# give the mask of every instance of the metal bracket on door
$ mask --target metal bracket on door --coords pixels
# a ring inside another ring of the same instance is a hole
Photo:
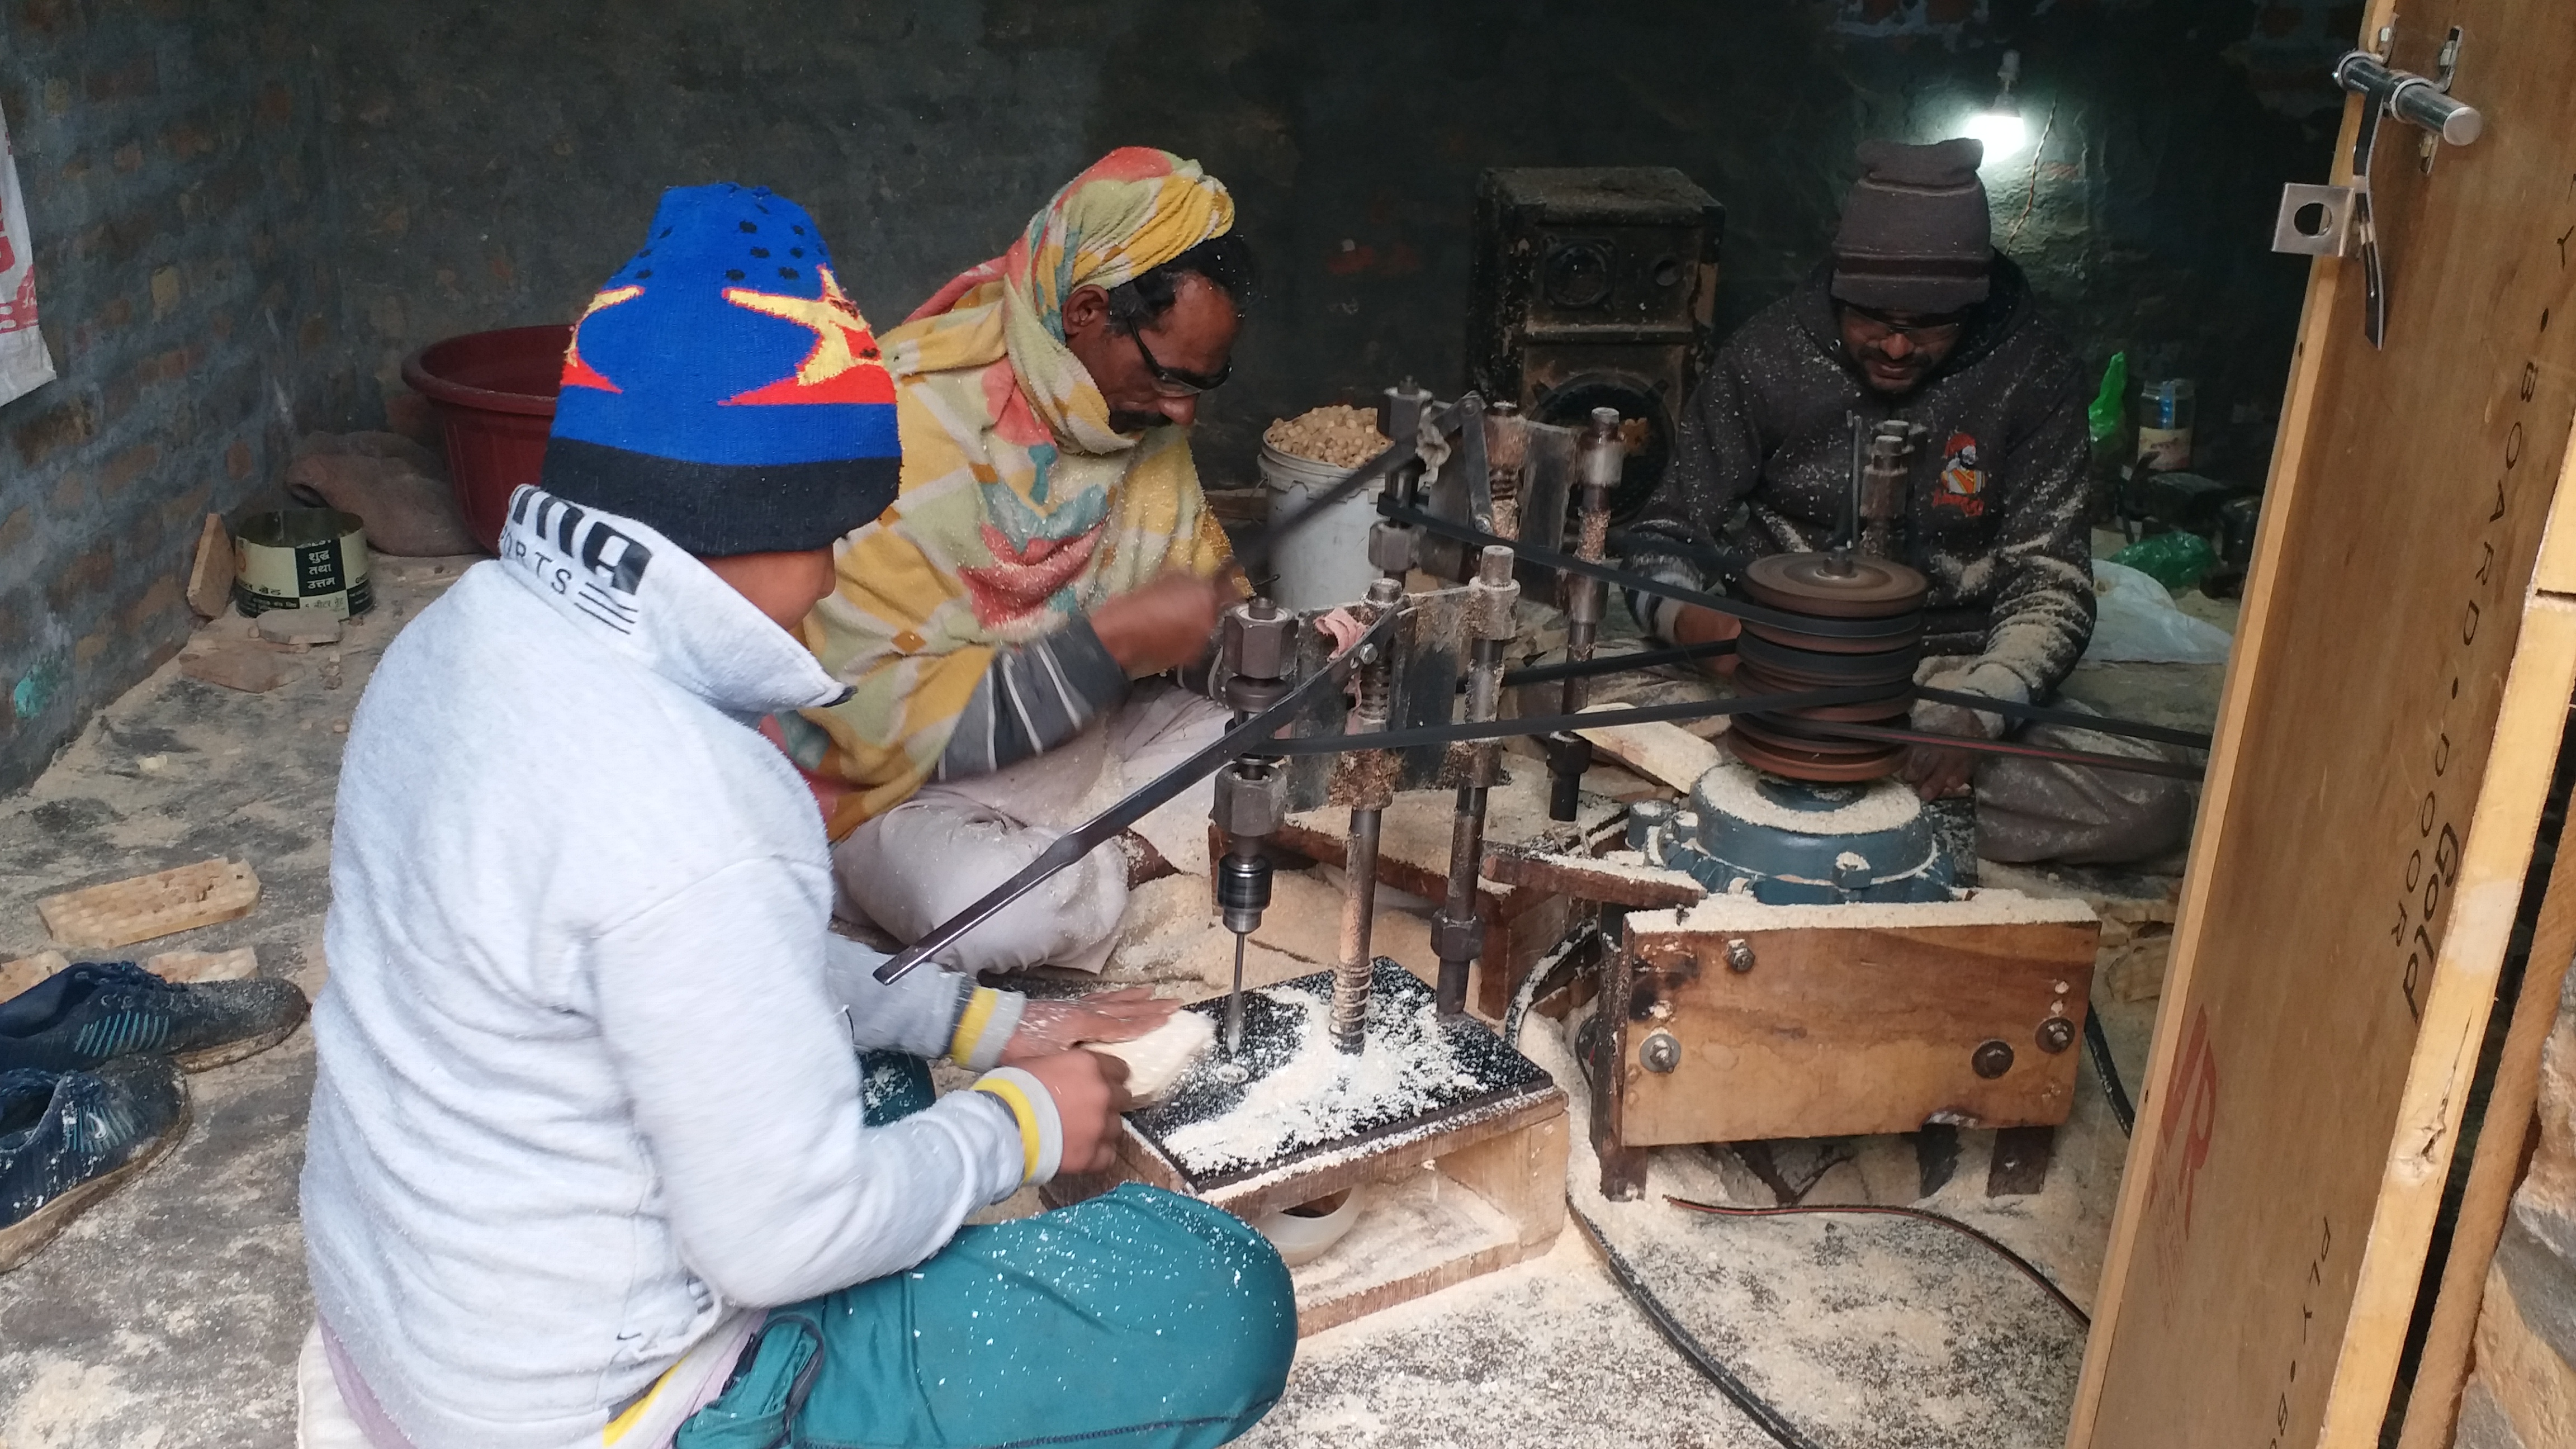
[[[2483,131],[2483,114],[2448,94],[2461,46],[2461,30],[2453,26],[2440,53],[2438,75],[2431,78],[2390,68],[2380,56],[2359,48],[2340,58],[2333,71],[2338,83],[2366,100],[2352,154],[2352,182],[2349,186],[2287,185],[2276,221],[2274,251],[2317,256],[2361,257],[2365,279],[2365,333],[2374,348],[2384,346],[2387,306],[2385,272],[2372,214],[2370,176],[2380,120],[2388,114],[2424,130],[2422,162],[2429,171],[2435,147],[2442,141],[2461,146],[2475,141]]]

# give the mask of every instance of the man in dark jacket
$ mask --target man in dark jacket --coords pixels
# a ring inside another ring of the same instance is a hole
[[[1718,592],[1725,572],[1763,554],[1826,548],[1840,528],[1850,484],[1852,413],[1869,423],[1898,418],[1922,427],[1892,553],[1928,577],[1925,685],[2014,703],[2047,702],[2082,655],[2095,621],[2086,504],[2085,386],[2077,362],[2036,309],[2021,270],[1992,249],[1979,143],[1961,139],[1924,147],[1869,141],[1829,259],[1795,292],[1757,314],[1723,345],[1685,409],[1663,490],[1630,536],[1628,565],[1665,582]],[[2001,861],[2130,862],[2170,851],[2189,831],[2189,787],[2161,777],[1916,747],[1904,772],[1927,800],[1975,785],[1981,854]],[[1650,634],[1673,644],[1731,638],[1738,623],[1713,611],[1631,593],[1630,606]],[[1917,728],[1996,739],[2009,728],[2001,715],[1926,701],[1915,706]],[[2013,732],[2035,742],[2105,753],[2154,754],[2153,749],[2094,732],[2039,726]]]

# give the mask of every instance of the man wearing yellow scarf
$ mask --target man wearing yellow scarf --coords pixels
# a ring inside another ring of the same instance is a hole
[[[1150,677],[1202,659],[1233,584],[1228,546],[1202,495],[1186,437],[1201,393],[1224,382],[1252,271],[1225,188],[1191,162],[1158,150],[1121,148],[1064,186],[1006,253],[957,277],[882,341],[896,387],[903,469],[895,505],[840,545],[837,587],[804,623],[803,640],[852,693],[840,703],[780,720],[785,743],[824,801],[846,901],[900,940],[913,940],[1024,865],[1062,831],[1216,737],[1227,718],[1212,702]],[[1099,852],[970,934],[942,960],[965,970],[1057,964],[1097,970],[1108,954],[1138,852]],[[1205,863],[1205,786],[1139,823],[1141,841],[1186,869]]]

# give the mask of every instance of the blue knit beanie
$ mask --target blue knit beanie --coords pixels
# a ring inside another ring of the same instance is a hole
[[[541,477],[548,492],[645,522],[694,555],[713,556],[819,548],[875,519],[894,498],[900,469],[893,387],[868,326],[840,285],[820,233],[803,208],[766,190],[716,184],[665,191],[643,248],[607,281],[575,324]]]

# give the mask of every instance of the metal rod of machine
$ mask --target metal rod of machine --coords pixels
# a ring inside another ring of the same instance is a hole
[[[1345,891],[1329,1019],[1337,1048],[1357,1053],[1363,1045],[1374,958],[1370,950],[1382,812],[1394,799],[1395,756],[1363,747],[1339,761],[1330,792],[1351,804],[1350,829],[1345,862]],[[1373,648],[1359,663],[1357,700],[1346,718],[1345,737],[1385,732],[1392,707],[1394,650],[1390,644]],[[1374,580],[1360,609],[1374,626],[1394,617],[1402,610],[1404,593],[1400,578]]]
[[[1594,565],[1605,564],[1611,493],[1620,479],[1626,453],[1619,434],[1621,417],[1615,408],[1594,408],[1588,429],[1578,445],[1578,538],[1574,556]],[[1562,575],[1568,624],[1567,666],[1587,665],[1592,659],[1607,600],[1607,582],[1596,575],[1578,572]],[[1551,772],[1550,819],[1568,822],[1576,818],[1580,778],[1592,761],[1589,743],[1571,735],[1548,740],[1547,755]],[[1559,714],[1580,713],[1590,698],[1587,674],[1568,674],[1561,683]]]
[[[1439,962],[1435,1006],[1444,1015],[1463,1013],[1471,963],[1481,953],[1485,927],[1476,909],[1488,791],[1499,780],[1499,740],[1474,743],[1457,794],[1449,869],[1444,900],[1433,919],[1433,945]],[[1514,581],[1515,554],[1508,547],[1488,546],[1481,551],[1477,575],[1471,583],[1465,622],[1472,640],[1465,715],[1469,722],[1488,722],[1498,717],[1505,648],[1517,631],[1516,608],[1520,586]]]
[[[1330,1026],[1337,1049],[1354,1054],[1363,1049],[1373,967],[1370,945],[1382,815],[1378,809],[1353,809],[1346,855],[1346,887],[1330,1008]]]
[[[1385,649],[1393,627],[1393,613],[1377,621],[1328,666],[1298,683],[1276,702],[1160,776],[1057,839],[1018,873],[881,964],[873,974],[879,982],[894,982],[1029,891],[1234,758],[1273,741],[1315,695],[1340,683],[1359,663],[1362,652]]]

